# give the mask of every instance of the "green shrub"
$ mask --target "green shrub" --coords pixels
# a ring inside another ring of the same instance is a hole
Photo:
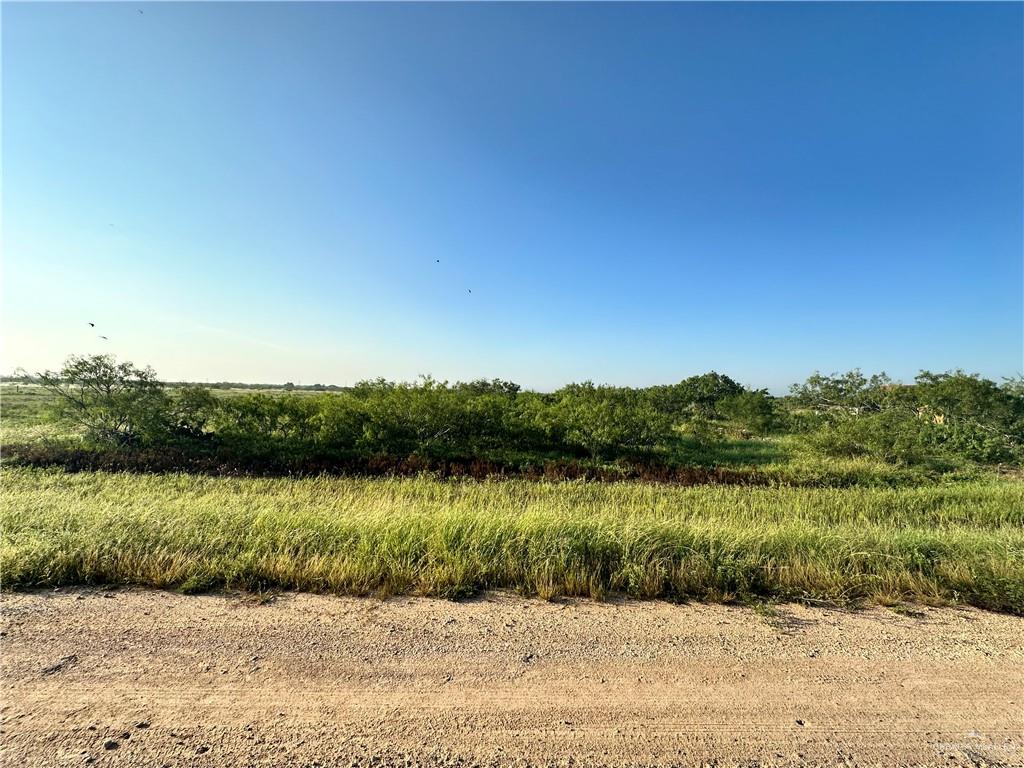
[[[774,399],[763,389],[753,391],[746,391],[723,398],[720,402],[718,407],[722,414],[739,424],[744,429],[755,435],[766,435],[775,430],[779,424],[778,410]]]
[[[151,368],[138,368],[129,362],[119,363],[110,355],[70,356],[59,372],[49,371],[38,374],[38,383],[55,396],[57,418],[82,429],[87,441],[99,445],[125,446],[151,444],[166,440],[171,433],[172,423],[169,397]]]
[[[894,411],[884,411],[862,415],[845,415],[836,417],[819,430],[808,435],[809,443],[826,455],[842,457],[870,456],[889,462],[906,465],[920,464],[935,459],[936,447],[932,424],[915,416]]]
[[[670,433],[671,423],[668,417],[657,409],[649,396],[643,391],[595,385],[588,383],[568,386],[555,393],[553,416],[557,421],[566,443],[583,448],[593,457],[607,456],[619,449],[648,451],[665,440]]]
[[[697,415],[707,418],[714,418],[719,415],[718,404],[725,399],[739,395],[745,391],[742,386],[729,377],[713,371],[709,373],[690,377],[676,384],[651,387],[648,391],[657,410],[677,423],[681,423]]]

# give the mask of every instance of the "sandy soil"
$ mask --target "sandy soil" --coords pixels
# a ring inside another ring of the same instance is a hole
[[[578,601],[547,603],[497,593],[461,603],[411,597],[382,601],[288,594],[266,604],[226,595],[190,597],[151,591],[64,590],[2,596],[3,765],[189,766],[758,765],[1024,765],[1024,620],[975,610],[922,609],[910,616],[880,608],[856,612],[784,606],[770,612],[710,605]]]

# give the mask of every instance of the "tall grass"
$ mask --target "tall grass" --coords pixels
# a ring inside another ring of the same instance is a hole
[[[965,603],[1024,614],[1024,484],[994,481],[907,488],[794,488],[680,487],[634,483],[442,482],[428,478],[386,479],[331,478],[283,479],[81,473],[13,468],[2,470],[3,494],[0,510],[0,576],[7,590],[45,585],[129,583],[194,591],[220,587],[279,588],[356,594],[401,593],[460,596],[485,588],[510,588],[547,598],[567,594],[602,597],[613,591],[646,598],[730,600],[756,596],[847,601]]]

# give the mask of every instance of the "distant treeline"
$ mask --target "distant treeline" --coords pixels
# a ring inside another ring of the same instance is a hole
[[[309,385],[296,384],[292,382],[281,383],[261,383],[229,382],[225,381],[217,382],[163,381],[163,385],[169,388],[200,387],[213,390],[261,390],[284,391],[321,392],[335,392],[344,391],[349,388],[333,384],[327,385],[318,383]],[[32,384],[38,382],[38,376],[25,373],[20,374],[0,376],[0,382],[5,383]]]
[[[829,456],[869,456],[896,464],[1020,464],[1024,456],[1024,386],[1019,378],[1001,384],[959,371],[937,374],[923,371],[911,384],[895,383],[883,375],[864,377],[859,371],[829,376],[815,374],[782,399],[743,386],[730,377],[714,372],[690,377],[675,384],[638,388],[573,383],[550,393],[524,391],[514,382],[495,380],[449,383],[426,377],[412,384],[379,379],[319,394],[250,393],[216,397],[209,386],[164,385],[153,372],[107,356],[70,357],[63,369],[29,378],[54,394],[54,417],[79,429],[86,450],[178,455],[197,461],[287,469],[351,467],[372,461],[473,461],[532,467],[547,461],[582,461],[597,465],[613,462],[668,466],[691,464],[721,440],[795,433],[810,448]]]

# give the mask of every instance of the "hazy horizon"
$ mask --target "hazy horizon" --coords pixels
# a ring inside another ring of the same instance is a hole
[[[106,352],[155,368],[163,380],[347,385],[366,378],[508,379],[540,391],[578,380],[642,387],[713,370],[778,393],[812,373],[860,369],[910,381],[919,369],[964,369],[998,380],[1024,371],[1024,6],[1017,4],[232,4],[2,4],[3,80],[3,370],[58,368],[67,354]]]

